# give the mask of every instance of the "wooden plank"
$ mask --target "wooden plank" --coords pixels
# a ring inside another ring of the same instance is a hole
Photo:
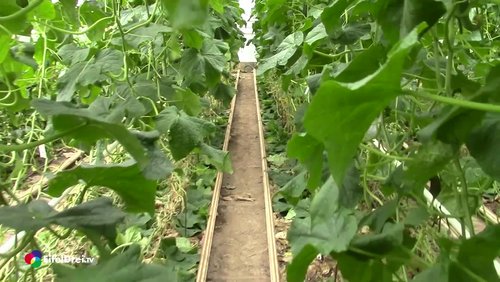
[[[270,269],[270,274],[271,282],[279,282],[279,267],[277,257],[276,245],[274,227],[274,214],[273,216],[271,193],[269,182],[267,160],[266,155],[264,132],[262,124],[260,104],[258,95],[258,91],[255,70],[253,73],[255,94],[259,132],[262,161],[262,166],[263,184],[265,203],[266,218],[266,222],[268,242],[268,250]]]
[[[221,187],[223,176],[223,172],[218,172],[215,181],[211,203],[209,213],[209,218],[207,223],[207,227],[205,231],[202,245],[202,249],[200,257],[200,261],[198,269],[196,281],[198,282],[202,282],[206,281],[208,272],[208,268],[215,227],[218,207],[220,197]],[[231,102],[230,113],[228,119],[228,123],[226,130],[225,137],[222,150],[227,151],[230,138],[231,129],[232,125],[235,105],[236,96],[234,96]],[[237,89],[239,81],[240,73],[239,69],[236,76],[235,89]]]

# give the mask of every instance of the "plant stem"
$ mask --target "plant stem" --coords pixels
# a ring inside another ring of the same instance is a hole
[[[96,27],[101,23],[105,21],[114,19],[114,16],[108,16],[110,17],[105,17],[100,19],[95,22],[90,26],[83,30],[79,31],[75,31],[67,30],[48,24],[45,22],[39,22],[39,24],[40,24],[51,29],[64,33],[68,34],[77,35],[85,34],[92,30]]]
[[[457,156],[454,161],[454,163],[459,172],[460,181],[462,182],[461,189],[461,197],[462,207],[465,215],[465,222],[469,231],[472,236],[475,234],[474,231],[474,226],[472,221],[470,208],[468,202],[469,197],[468,192],[467,180],[463,169],[462,168],[458,158]]]
[[[339,53],[333,54],[334,55],[330,54],[324,53],[320,51],[314,50],[313,52],[318,55],[324,56],[324,57],[333,59],[337,59],[342,56],[350,53],[352,51],[350,50],[346,50]],[[359,49],[357,50],[351,50],[354,52],[358,52],[363,51],[365,50]]]
[[[33,148],[37,146],[51,142],[67,135],[68,135],[73,132],[78,130],[86,125],[86,123],[79,126],[73,128],[69,130],[63,132],[57,133],[44,139],[39,140],[34,142],[16,145],[0,145],[0,152],[20,151],[24,151],[24,150]]]
[[[408,94],[415,96],[451,105],[477,110],[500,113],[500,105],[489,104],[476,102],[472,101],[459,99],[421,92],[411,92],[411,94],[409,92]]]
[[[361,148],[366,150],[379,156],[395,160],[404,161],[409,161],[413,160],[411,158],[399,156],[391,155],[384,153],[377,149],[373,148],[370,146],[364,144],[360,144],[360,146]]]
[[[8,21],[14,20],[28,13],[34,9],[41,4],[45,0],[36,0],[32,2],[27,6],[22,9],[19,10],[12,14],[5,16],[0,17],[0,23]]]
[[[446,20],[445,25],[445,36],[444,40],[448,50],[447,59],[446,71],[445,82],[445,95],[450,96],[452,95],[451,80],[453,69],[453,59],[454,55],[453,48],[455,33],[455,29],[453,24],[449,25],[454,16],[458,5],[455,4],[449,14]]]

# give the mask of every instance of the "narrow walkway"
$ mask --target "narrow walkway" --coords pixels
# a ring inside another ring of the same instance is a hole
[[[254,83],[254,77],[252,72],[247,73],[241,72],[239,81],[229,145],[228,149],[230,153],[234,171],[233,175],[225,174],[223,180],[209,264],[207,281],[221,282],[248,281],[264,282],[271,281],[270,274],[270,264],[268,252],[268,241],[266,225],[265,199],[263,189],[263,174],[256,101]]]

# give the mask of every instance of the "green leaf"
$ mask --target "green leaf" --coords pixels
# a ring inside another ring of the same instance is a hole
[[[131,245],[125,252],[117,255],[94,266],[71,268],[67,266],[57,264],[53,265],[53,269],[60,281],[84,282],[88,281],[103,282],[112,281],[135,282],[139,281],[144,282],[167,281],[177,282],[184,281],[185,277],[182,277],[183,273],[171,265],[163,266],[151,264],[142,264],[140,260],[141,248],[137,245]]]
[[[348,169],[346,175],[342,184],[339,188],[339,202],[341,206],[348,208],[355,208],[364,195],[364,191],[360,184],[361,175],[359,171],[353,163]]]
[[[193,247],[188,238],[182,237],[175,238],[166,238],[161,240],[160,247],[160,257],[164,257],[168,263],[166,264],[171,263],[177,267],[181,271],[188,271],[192,273],[196,271],[196,267],[199,262],[199,256],[197,252],[197,248]],[[189,278],[183,281],[191,281]]]
[[[229,152],[222,151],[212,147],[202,142],[201,146],[201,150],[204,155],[207,156],[208,162],[214,165],[217,169],[219,171],[226,173],[232,174],[233,170],[231,160],[229,154]]]
[[[371,31],[371,25],[363,23],[353,23],[355,24],[350,24],[345,27],[330,34],[329,36],[333,43],[344,45],[349,45],[353,44],[357,41],[363,36]]]
[[[134,212],[147,212],[153,215],[155,206],[154,202],[156,194],[156,181],[150,180],[145,177],[137,164],[113,164],[115,165],[80,166],[76,168],[57,173],[48,183],[48,193],[53,196],[59,196],[69,187],[76,185],[82,181],[89,187],[96,186],[103,186],[111,189],[117,193],[125,203],[129,211]]]
[[[418,207],[409,210],[407,215],[404,220],[404,224],[407,225],[415,226],[416,227],[424,223],[430,216],[430,215],[427,208],[425,207]]]
[[[486,115],[482,123],[475,129],[471,133],[467,141],[467,147],[470,151],[471,155],[476,159],[478,163],[484,171],[486,173],[500,182],[500,158],[497,157],[500,155],[500,149],[498,145],[500,144],[500,115],[491,113]]]
[[[342,16],[345,12],[347,8],[350,4],[348,0],[336,0],[328,7],[324,9],[321,15],[321,19],[323,23],[328,34],[331,34],[337,31],[341,28],[342,20]]]
[[[210,6],[217,12],[222,14],[223,12],[224,14],[224,1],[222,0],[210,0]]]
[[[323,162],[323,156],[324,146],[310,135],[306,134],[294,134],[288,143],[287,148],[287,152],[288,156],[297,159],[306,166],[309,172],[309,178],[307,186],[314,189],[320,185],[322,172]]]
[[[88,61],[84,61],[82,58],[84,54],[77,55],[78,60],[79,62],[72,65],[70,67],[58,81],[58,88],[59,92],[57,98],[58,101],[70,101],[72,98],[78,86],[87,86],[95,83],[104,81],[108,78],[107,74],[117,75],[121,72],[123,65],[123,55],[121,51],[110,49],[104,49],[99,51],[95,57]],[[72,52],[69,50],[64,50],[65,53]],[[74,55],[70,60],[73,62]],[[67,61],[69,58],[66,54]]]
[[[185,253],[189,253],[192,249],[193,251],[193,246],[192,246],[190,241],[189,238],[182,237],[179,237],[175,238],[176,243],[176,247],[182,252]]]
[[[174,31],[171,27],[155,23],[152,23],[145,27],[138,28],[129,33],[125,34],[125,42],[129,45],[138,50],[144,43],[151,42],[158,38],[162,38],[164,33],[170,33]],[[116,45],[121,46],[122,42],[122,38],[118,38],[112,42]]]
[[[310,245],[306,245],[298,254],[294,256],[293,260],[287,268],[287,282],[303,282],[310,264],[316,257],[318,255],[318,251],[314,247]]]
[[[361,259],[353,255],[345,254],[344,253],[335,256],[336,261],[337,259],[339,269],[345,279],[348,279],[348,281],[365,282],[393,282],[393,275],[391,270],[387,266],[384,262],[377,260],[371,260]]]
[[[167,134],[172,126],[177,120],[179,116],[178,109],[174,106],[170,106],[160,112],[156,118],[156,129],[160,132],[166,134]]]
[[[308,32],[304,42],[310,45],[311,45],[318,41],[327,37],[328,35],[326,32],[325,27],[323,23],[319,23],[321,24],[316,25],[312,30]]]
[[[149,160],[147,165],[143,169],[143,174],[147,179],[156,180],[162,180],[167,178],[174,169],[173,165],[171,161],[161,149],[156,145],[159,135],[157,131],[151,132],[135,132],[134,134],[138,137],[141,142],[143,146],[147,148],[147,153]]]
[[[179,29],[183,29],[201,25],[205,22],[209,15],[208,0],[162,0],[162,4],[165,8],[168,13],[168,18],[173,27]]]
[[[500,255],[500,224],[489,225],[485,230],[469,239],[464,241],[460,246],[457,258],[461,265],[487,281],[499,281],[499,278],[493,262]],[[464,273],[460,267],[454,265],[450,270],[450,281],[463,281],[467,280],[468,275]]]
[[[450,145],[436,140],[425,144],[419,149],[418,152],[412,155],[412,160],[397,167],[395,171],[391,175],[388,180],[388,184],[396,189],[400,194],[407,194],[422,195],[422,192],[426,183],[448,164],[455,155],[457,149]]]
[[[57,54],[61,57],[63,63],[67,65],[73,65],[77,63],[85,61],[88,57],[90,53],[90,48],[82,48],[73,43],[71,43],[63,46],[59,49]]]
[[[404,225],[400,223],[392,224],[394,223],[386,223],[380,233],[376,234],[372,234],[360,235],[354,238],[351,244],[351,246],[364,251],[368,253],[380,255],[385,255],[392,251],[397,247],[401,246],[403,242],[403,237]]]
[[[76,0],[60,0],[59,2],[61,6],[64,17],[65,16],[69,23],[74,24],[72,25],[78,26],[80,25],[77,6],[78,1]]]
[[[402,17],[401,22],[400,36],[403,37],[410,33],[416,26],[423,22],[427,23],[426,31],[428,29],[438,22],[438,20],[446,13],[446,9],[442,1],[436,0],[404,0],[404,9]]]
[[[50,20],[54,19],[56,17],[56,13],[54,7],[54,6],[50,0],[45,0],[31,12],[28,15],[28,17],[35,17],[39,19]]]
[[[279,65],[285,65],[288,61],[295,53],[300,45],[302,45],[304,38],[304,36],[302,32],[299,31],[294,33],[287,36],[280,44],[277,49],[275,54],[272,57],[264,59],[262,64],[259,65],[257,71],[257,75],[261,75],[273,68]]]
[[[113,226],[124,220],[126,214],[113,205],[112,199],[102,197],[81,204],[63,211],[55,215],[50,217],[50,220],[57,224],[68,228],[79,229],[91,229],[103,226]]]
[[[420,33],[422,33],[426,31],[436,23],[446,11],[442,1],[430,0],[406,0],[402,1],[396,0],[391,0],[387,1],[381,1],[378,8],[377,22],[380,24],[384,33],[384,37],[392,44],[396,43],[399,39],[404,37],[412,31],[415,27],[424,22],[427,24],[427,28]]]
[[[450,281],[449,278],[449,263],[436,263],[431,266],[431,267],[426,269],[422,272],[415,276],[412,280],[412,282],[418,282],[439,281]]]
[[[182,88],[177,88],[174,97],[174,104],[180,109],[184,110],[188,114],[192,116],[196,116],[201,112],[202,108],[199,96],[194,93],[194,92],[187,88],[186,89]]]
[[[51,224],[56,224],[73,229],[94,229],[105,226],[113,226],[122,221],[125,217],[125,213],[112,205],[112,200],[108,198],[98,198],[81,204],[58,213],[44,201],[36,200],[26,204],[14,206],[0,207],[0,224],[17,230],[32,231],[36,231]]]
[[[214,42],[205,41],[201,50],[193,49],[187,49],[182,56],[180,67],[180,71],[185,77],[189,78],[189,83],[197,82],[202,83],[206,81],[209,87],[214,87],[220,80],[220,74],[224,71],[226,64],[226,60],[223,53],[218,49]]]
[[[132,156],[138,163],[141,168],[148,164],[147,152],[136,137],[126,128],[121,124],[117,124],[109,122],[95,113],[88,109],[76,108],[71,105],[64,102],[57,102],[46,100],[34,100],[32,104],[42,115],[53,116],[52,122],[55,130],[61,132],[68,132],[67,136],[78,140],[85,147],[89,147],[94,144],[97,140],[108,138],[116,139]]]
[[[12,206],[4,206],[0,207],[0,224],[3,226],[13,228],[20,231],[22,230],[27,231],[36,231],[46,226],[50,223],[49,216],[56,212],[44,201],[38,199],[27,204]]]
[[[310,244],[322,254],[328,254],[333,251],[338,252],[346,251],[357,230],[357,220],[353,212],[339,205],[338,200],[339,191],[332,178],[330,178],[321,188],[312,201],[310,211],[311,217],[304,219],[295,219],[289,232],[288,237],[294,254],[299,253],[306,245]]]
[[[195,29],[184,29],[186,30],[182,30],[183,40],[184,44],[188,47],[193,48],[199,50],[203,47],[203,43],[205,39],[201,32],[199,30]]]
[[[0,20],[0,24],[12,33],[16,34],[20,33],[24,33],[24,30],[27,24],[27,18],[25,14],[14,19],[8,20]],[[8,16],[15,13],[19,11],[22,7],[17,4],[17,0],[2,0],[0,3],[0,17]],[[2,29],[0,29],[0,35],[7,35],[7,33]]]
[[[113,25],[113,18],[109,18],[105,20],[102,19],[111,16],[103,10],[103,6],[98,2],[94,1],[84,1],[79,9],[79,13],[81,17],[87,26],[93,26],[95,27],[85,33],[89,40],[94,41],[98,41],[102,40],[107,28],[111,25]]]
[[[450,281],[457,282],[480,281],[495,282],[499,281],[498,275],[493,262],[498,256],[500,252],[500,225],[489,225],[484,231],[466,240],[462,239],[460,242],[456,242],[448,240],[440,240],[441,250],[441,254],[434,265],[415,277],[412,281],[422,282],[431,281]],[[450,253],[450,248],[453,248],[453,253]]]
[[[367,225],[375,232],[380,233],[388,220],[392,218],[396,213],[396,211],[399,201],[395,200],[387,201],[383,206],[379,207],[364,218],[362,220],[360,223],[361,226]]]
[[[9,36],[0,33],[0,63],[1,63],[5,60],[9,53],[10,44],[11,40]]]
[[[186,156],[195,148],[201,145],[205,137],[214,132],[215,126],[211,123],[198,118],[189,116],[182,111],[178,111],[175,107],[169,107],[160,113],[156,122],[157,124],[157,129],[161,132],[168,135],[170,148],[174,159],[179,160]]]
[[[211,95],[218,100],[222,102],[226,106],[228,106],[231,102],[235,94],[235,90],[234,87],[223,83],[218,83],[217,86],[210,91]]]
[[[391,101],[400,94],[400,77],[407,54],[418,42],[418,33],[415,29],[411,34],[394,47],[389,54],[387,62],[374,73],[361,80],[351,83],[341,83],[333,80],[324,82],[317,91],[306,113],[304,125],[310,135],[323,143],[328,153],[328,158],[332,175],[337,183],[342,183],[347,169],[352,162],[358,146],[372,122]]]
[[[303,171],[290,180],[286,185],[281,188],[280,187],[279,193],[285,198],[287,202],[293,205],[296,205],[300,200],[304,191],[306,190],[307,184],[307,176],[306,171]]]
[[[174,159],[179,160],[186,156],[196,147],[200,144],[207,135],[214,131],[214,128],[212,124],[208,122],[198,118],[191,117],[181,113],[178,119],[172,126],[169,133],[170,140],[169,143]]]

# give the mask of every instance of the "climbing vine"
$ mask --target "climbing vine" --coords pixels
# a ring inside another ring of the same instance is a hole
[[[40,250],[42,231],[48,231],[62,240],[75,233],[83,237],[82,244],[88,244],[98,258],[98,264],[85,267],[51,264],[55,277],[63,281],[183,281],[193,279],[193,274],[180,271],[175,261],[193,261],[188,239],[162,242],[170,259],[166,263],[142,264],[140,244],[129,236],[142,237],[145,232],[126,233],[116,232],[124,221],[129,221],[131,214],[143,215],[141,221],[154,215],[156,211],[159,184],[173,174],[183,175],[182,160],[193,155],[222,171],[232,171],[227,153],[220,150],[210,141],[219,137],[220,118],[209,111],[213,105],[217,111],[228,105],[234,94],[231,71],[244,40],[237,25],[243,25],[242,12],[236,1],[207,0],[165,0],[161,1],[121,0],[78,1],[73,0],[7,0],[0,3],[0,168],[0,224],[8,239],[17,238],[13,232],[23,232],[12,248],[1,253],[0,278],[19,281],[37,277],[36,264],[21,266],[17,261],[32,250]],[[70,147],[80,149],[89,154],[91,161],[50,175],[47,164],[57,158],[57,153]],[[56,209],[41,197],[60,197],[69,193],[74,186],[80,186],[76,202],[64,210]],[[34,174],[49,176],[49,181],[37,191],[32,191]],[[85,201],[90,191],[113,191],[118,199],[97,196]],[[110,146],[122,153],[118,162],[106,161]],[[23,191],[29,191],[30,197],[21,197]]]
[[[259,57],[258,73],[261,81],[272,81],[271,77],[280,77],[279,86],[293,97],[299,89],[303,93],[295,114],[295,132],[287,144],[286,154],[299,165],[295,177],[281,187],[275,198],[275,205],[295,218],[288,234],[293,259],[287,268],[287,281],[303,281],[309,265],[319,254],[333,258],[337,264],[338,275],[349,281],[499,281],[495,265],[500,249],[498,216],[493,218],[483,216],[484,205],[498,201],[500,174],[499,166],[500,118],[498,40],[499,1],[454,1],[450,0],[400,1],[385,0],[333,1],[310,0],[304,1],[259,0],[254,10],[256,35],[254,39]],[[453,236],[438,231],[443,226],[451,230],[451,221],[458,222],[458,233]],[[495,213],[498,202],[490,205]]]

